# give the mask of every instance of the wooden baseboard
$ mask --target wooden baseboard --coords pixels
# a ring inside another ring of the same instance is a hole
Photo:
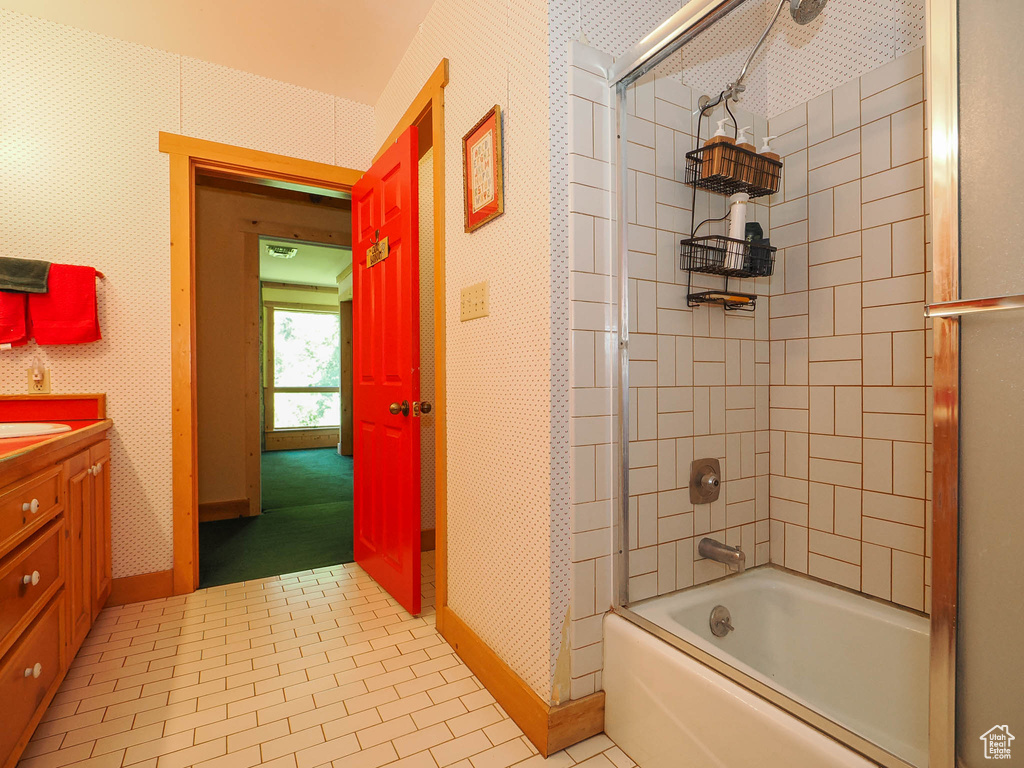
[[[264,450],[268,452],[279,450],[293,450],[336,447],[339,442],[339,428],[332,429],[288,430],[266,432]]]
[[[599,692],[578,700],[553,706],[545,702],[447,606],[442,606],[438,624],[443,626],[441,633],[461,658],[544,757],[602,732],[604,727],[604,691]]]
[[[549,754],[573,745],[604,731],[605,695],[603,690],[579,699],[570,701],[550,708],[548,722],[548,744]]]
[[[107,602],[107,606],[113,606],[167,597],[174,595],[173,570],[157,572],[113,579],[110,596]]]
[[[436,549],[436,533],[435,529],[426,529],[421,531],[421,551],[432,551]]]
[[[248,516],[250,512],[250,503],[249,498],[200,503],[198,507],[199,523]]]

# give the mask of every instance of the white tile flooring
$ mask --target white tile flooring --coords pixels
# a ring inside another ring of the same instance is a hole
[[[358,566],[350,564],[197,591],[191,595],[104,609],[20,761],[21,768],[57,768],[61,766],[164,768],[244,768],[257,765],[298,768],[330,765],[347,768],[492,768],[584,765],[588,768],[629,768],[635,764],[603,734],[544,759],[433,627],[433,552],[423,554],[424,612],[412,618]]]

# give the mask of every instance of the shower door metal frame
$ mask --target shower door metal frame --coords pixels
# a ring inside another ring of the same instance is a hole
[[[628,608],[629,503],[628,268],[628,168],[625,155],[626,88],[746,0],[693,0],[612,63],[608,76],[614,110],[615,208],[617,287],[619,306],[617,378],[618,393],[618,514],[614,523],[613,611],[619,615],[841,743],[886,767],[912,768],[910,764],[846,728],[676,636]],[[932,598],[929,675],[929,767],[953,768],[955,749],[955,661],[958,530],[959,376],[959,318],[935,317],[933,325],[934,383]],[[935,303],[959,299],[958,128],[956,0],[927,0],[926,61],[930,110],[933,270]]]
[[[957,634],[959,486],[959,424],[960,316],[934,316],[933,321],[933,491],[932,514],[932,602],[930,619],[929,714],[929,765],[935,768],[953,768],[955,761],[956,646]],[[957,0],[928,0],[926,11],[926,74],[930,113],[929,125],[930,137],[933,265],[933,303],[952,302],[960,299],[958,146],[959,129]]]

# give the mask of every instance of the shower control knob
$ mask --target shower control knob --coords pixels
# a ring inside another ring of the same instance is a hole
[[[690,500],[691,504],[705,504],[713,502],[719,498],[721,483],[721,467],[718,459],[710,458],[694,460],[691,464],[689,484]]]

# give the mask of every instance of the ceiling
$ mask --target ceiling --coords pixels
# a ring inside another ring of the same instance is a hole
[[[129,41],[227,66],[367,104],[374,105],[434,0],[145,0],[1,0],[3,8]]]
[[[338,285],[337,276],[351,267],[351,249],[292,240],[264,238],[260,237],[260,267],[259,278],[264,281],[335,287]],[[268,253],[267,245],[278,245],[297,248],[298,252],[294,258],[286,259],[271,257]]]

